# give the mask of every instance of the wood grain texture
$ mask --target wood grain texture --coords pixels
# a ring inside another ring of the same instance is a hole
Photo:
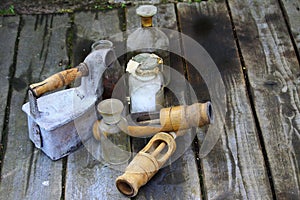
[[[284,11],[286,16],[287,16],[287,20],[290,27],[296,44],[299,52],[300,48],[300,1],[298,0],[290,1],[292,0],[280,0],[283,6]]]
[[[224,124],[218,113],[215,113],[215,120],[214,124],[221,133],[221,137],[217,144],[207,157],[202,159],[203,183],[205,187],[205,194],[207,199],[271,199],[272,195],[267,175],[267,173],[260,145],[255,123],[246,91],[246,87],[242,71],[237,54],[229,16],[226,6],[225,1],[210,2],[205,2],[189,4],[179,3],[177,7],[182,32],[188,35],[194,39],[206,49],[218,67],[223,79],[226,89],[226,101],[227,111]],[[189,65],[188,72],[189,79],[200,101],[209,97],[209,91],[199,74],[193,67]],[[200,145],[204,136],[201,132],[197,134],[199,139]],[[184,50],[191,48],[183,44]]]
[[[231,1],[229,5],[232,11],[233,19],[236,26],[237,35],[239,40],[251,88],[253,99],[267,154],[270,165],[276,196],[279,199],[300,199],[300,133],[300,102],[299,98],[300,88],[300,68],[284,21],[280,13],[280,9],[277,1],[269,0],[267,1],[253,1],[253,4],[246,1]]]
[[[115,181],[118,176],[122,174],[121,170],[124,170],[124,166],[115,166],[115,168],[111,168],[111,167],[103,164],[103,162],[95,158],[95,151],[92,155],[85,147],[83,147],[69,156],[68,160],[67,171],[66,187],[65,194],[66,194],[65,199],[112,199],[128,199],[120,193],[117,189],[115,185]],[[99,145],[98,143],[98,148],[94,148],[100,150]],[[97,146],[97,143],[92,145]]]
[[[274,0],[258,1],[235,0],[227,1],[231,12],[242,56],[243,65],[239,61],[225,0],[219,0],[192,4],[178,3],[177,7],[182,31],[197,40],[210,54],[216,63],[222,75],[226,87],[227,99],[226,123],[222,123],[216,114],[215,124],[221,132],[221,138],[211,153],[201,161],[200,176],[198,171],[193,150],[188,146],[186,152],[177,160],[157,173],[149,183],[140,189],[137,199],[273,199],[272,191],[278,199],[300,199],[300,130],[299,98],[300,86],[300,67],[278,2]],[[118,192],[114,184],[115,178],[122,173],[119,169],[113,169],[94,158],[84,147],[69,156],[65,172],[61,160],[54,162],[33,146],[32,142],[28,139],[27,120],[26,115],[21,111],[21,107],[27,100],[26,89],[30,83],[41,81],[64,68],[64,64],[69,63],[66,46],[70,18],[66,15],[32,15],[16,17],[0,17],[0,99],[2,103],[0,109],[0,130],[3,130],[3,123],[8,123],[7,129],[3,132],[6,149],[0,183],[0,199],[84,199],[88,198],[103,199],[127,199]],[[82,61],[90,51],[90,45],[97,40],[112,37],[114,43],[122,45],[123,38],[113,34],[120,32],[124,22],[118,9],[104,13],[86,12],[75,13],[74,25],[73,66]],[[281,0],[288,23],[299,51],[299,1]],[[154,21],[155,25],[176,30],[177,26],[174,4],[158,5],[158,14]],[[189,64],[186,71],[199,101],[210,100],[209,91],[202,78]],[[166,105],[175,105],[187,101],[187,91],[181,92],[187,85],[181,85],[176,93],[178,100],[168,91],[166,99]],[[127,30],[140,26],[134,8],[126,7]],[[181,57],[170,54],[171,66],[182,74],[186,72]],[[11,97],[8,121],[4,122],[4,117],[9,87],[11,83]],[[171,38],[170,44],[180,52],[179,35],[175,34]],[[14,66],[14,49],[19,24],[21,24],[16,62]],[[200,146],[206,133],[198,129],[197,134]],[[190,137],[184,138],[177,143],[188,144],[195,133],[191,132]],[[243,66],[249,80],[248,91],[242,71]],[[255,111],[255,122],[248,97],[252,100]],[[14,77],[8,77],[11,69],[15,70]],[[95,144],[95,152],[100,146]],[[176,148],[186,148],[183,144]],[[199,176],[203,185],[199,184]],[[266,168],[271,170],[268,174]],[[119,51],[124,51],[122,46]]]
[[[81,149],[68,156],[66,178],[65,199],[128,199],[118,191],[115,185],[115,179],[121,174],[125,167],[125,165],[115,166],[107,166],[100,158],[100,143],[92,137],[89,141],[87,141]],[[102,39],[110,39],[114,44],[123,41],[122,34],[117,34],[121,32],[119,18],[117,9],[103,13],[101,12],[81,12],[75,14],[74,24],[76,32],[74,47],[74,62],[77,64],[83,61],[85,57],[90,51],[90,45],[95,41]],[[113,39],[109,37],[114,36]]]
[[[75,14],[73,35],[74,33],[73,50],[73,66],[77,66],[81,62],[83,61],[90,52],[92,43],[99,40],[108,39],[112,41],[114,45],[117,57],[118,56],[124,54],[124,45],[122,31],[122,24],[123,22],[121,17],[118,17],[120,10],[113,10],[106,12],[80,12]]]
[[[41,80],[59,71],[64,69],[58,64],[63,61],[68,61],[65,45],[66,37],[66,31],[69,19],[67,15],[53,16],[23,16],[20,22],[22,25],[19,40],[16,69],[14,78],[20,79],[19,90],[13,90],[12,93],[6,149],[1,177],[0,194],[0,199],[59,199],[61,195],[61,179],[62,161],[53,162],[44,154],[39,150],[34,147],[28,136],[27,121],[27,116],[22,112],[21,107],[26,101],[27,93],[27,86],[31,83]]]
[[[4,123],[5,112],[7,104],[7,100],[9,89],[9,79],[11,78],[9,72],[10,74],[10,69],[11,69],[14,62],[14,49],[17,37],[18,28],[19,24],[19,17],[1,17],[0,20],[0,86],[1,91],[0,96],[0,102],[2,102],[0,106],[0,129],[2,134],[2,132]],[[1,141],[2,135],[1,133],[0,137],[0,141]],[[5,34],[9,32],[11,34]]]
[[[201,193],[199,177],[197,167],[195,160],[194,153],[190,146],[195,135],[196,134],[189,131],[186,136],[176,139],[177,149],[173,157],[167,166],[159,171],[145,186],[141,188],[135,199],[201,199]],[[177,23],[175,9],[173,4],[158,5],[158,12],[153,20],[154,26],[159,27],[177,30]],[[188,89],[184,82],[177,82],[176,77],[172,75],[171,78],[170,88],[174,88],[170,94],[170,90],[166,92],[166,106],[182,104],[187,104]],[[126,13],[127,25],[128,30],[140,27],[140,21],[135,12],[135,7],[127,9],[127,15]],[[175,70],[184,77],[184,66],[180,57],[170,53],[170,67]],[[178,52],[181,52],[180,45],[180,35],[175,33],[171,35],[168,35],[170,43],[170,48]],[[145,145],[138,144],[142,140],[133,140],[133,150],[138,151]],[[172,159],[180,156],[178,160],[174,161]]]

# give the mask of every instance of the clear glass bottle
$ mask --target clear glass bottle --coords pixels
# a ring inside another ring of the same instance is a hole
[[[166,34],[159,29],[160,28],[153,27],[153,17],[157,12],[157,8],[152,5],[144,5],[137,7],[136,12],[141,18],[141,26],[129,35],[127,41],[127,51],[130,52],[129,56],[130,58],[140,53],[154,53],[161,57],[164,61],[164,65],[169,65],[169,51],[168,53],[169,45],[169,40]],[[160,69],[164,77],[164,85],[168,85],[170,81],[170,68],[165,68],[161,64]]]
[[[129,72],[128,84],[129,88],[130,102],[130,113],[141,112],[147,112],[154,111],[162,107],[164,103],[164,85],[163,76],[160,70],[160,65],[162,65],[162,59],[158,56],[154,54],[146,53],[141,53],[132,58],[128,63],[126,71]]]
[[[125,119],[121,115],[124,108],[123,104],[120,100],[116,99],[107,99],[102,101],[98,104],[97,109],[101,116],[103,117],[99,124],[98,129],[97,135],[93,135],[96,139],[100,140],[101,150],[101,158],[109,164],[115,165],[122,164],[126,162],[130,159],[131,155],[130,137],[125,133],[127,129],[127,123]]]
[[[105,61],[109,62],[104,64],[108,65],[102,76],[103,89],[102,98],[103,99],[107,99],[112,97],[113,91],[117,83],[124,74],[124,69],[120,64],[117,58],[113,49],[114,47],[112,42],[108,40],[100,40],[92,44],[92,51],[103,48],[110,48],[112,51],[109,52],[106,57]],[[125,94],[122,95],[124,96],[117,96],[117,98],[123,101],[125,100]]]

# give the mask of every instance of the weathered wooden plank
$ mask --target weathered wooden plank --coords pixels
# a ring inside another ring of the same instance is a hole
[[[68,156],[66,178],[65,199],[80,199],[84,198],[103,199],[128,199],[121,194],[116,188],[115,183],[117,176],[121,175],[126,165],[122,165],[115,167],[105,165],[100,159],[99,155],[100,149],[99,141],[96,141],[92,136],[91,139],[85,143],[83,148]],[[74,62],[82,62],[87,54],[90,52],[90,45],[95,41],[108,38],[115,44],[122,43],[123,40],[120,27],[121,27],[117,10],[113,10],[104,13],[86,12],[75,13],[74,25],[76,31],[74,49]],[[119,46],[118,49],[120,51],[124,50],[124,46]],[[75,58],[81,58],[79,60]]]
[[[19,89],[13,91],[12,95],[8,128],[6,150],[2,171],[2,178],[0,188],[0,199],[60,199],[62,189],[61,185],[62,179],[62,161],[53,162],[40,151],[34,147],[28,136],[27,121],[27,117],[21,110],[21,106],[25,103],[27,95],[27,85],[33,82],[39,81],[63,69],[60,65],[61,62],[68,61],[65,44],[66,38],[66,31],[69,19],[67,15],[55,16],[48,16],[22,16],[21,20],[22,28],[20,33],[16,66],[15,79],[19,80],[18,85]]]
[[[0,20],[0,85],[1,91],[0,96],[0,100],[2,103],[0,106],[0,130],[2,131],[3,129],[6,105],[7,101],[7,97],[9,90],[9,71],[11,66],[13,65],[14,49],[15,44],[17,36],[19,21],[19,17],[1,17]],[[0,141],[1,141],[2,135],[1,133],[0,137]],[[11,34],[6,34],[9,33]]]
[[[285,14],[288,18],[287,20],[291,29],[294,39],[297,45],[298,51],[299,53],[300,47],[300,1],[294,0],[296,1],[284,0],[280,0],[283,6],[283,7]]]
[[[194,154],[190,147],[193,138],[190,130],[185,137],[176,139],[178,144],[177,148],[177,152],[183,152],[181,156],[178,160],[174,161],[164,168],[159,171],[147,184],[147,185],[141,188],[136,198],[134,199],[201,199],[201,193],[199,177],[197,167],[195,160]],[[177,30],[177,24],[174,4],[166,4],[164,5],[159,5],[157,14],[154,18],[154,25],[159,27],[166,28],[173,30]],[[168,92],[166,94],[166,104],[169,106],[180,103],[187,103],[187,89],[185,83],[177,83],[178,87],[173,90],[173,95]],[[127,10],[126,18],[127,20],[127,28],[128,30],[136,28],[140,26],[140,21],[135,12],[135,6]],[[184,77],[184,66],[180,57],[170,53],[170,67],[175,70]],[[181,52],[180,47],[180,35],[176,33],[172,33],[171,35],[168,35],[170,42],[170,48],[179,53]],[[134,151],[138,151],[142,148],[141,145],[137,144],[141,140],[133,141],[133,147]],[[171,84],[176,84],[175,77],[171,77]],[[176,99],[177,96],[180,99]]]
[[[183,33],[187,34],[193,38],[207,50],[218,67],[223,79],[226,89],[226,101],[227,111],[224,123],[218,113],[215,113],[215,121],[213,126],[217,126],[221,134],[221,137],[217,144],[207,157],[202,160],[203,180],[207,199],[271,199],[272,195],[262,152],[259,143],[259,139],[249,101],[247,97],[246,88],[241,67],[238,58],[233,35],[225,1],[219,1],[217,2],[210,1],[206,2],[196,3],[191,4],[179,3],[177,7],[179,14],[180,24]],[[216,88],[206,88],[198,72],[189,65],[188,74],[192,85],[199,99],[203,99],[210,98],[206,91]],[[183,44],[185,52],[193,53],[185,43]],[[203,136],[199,133],[199,144],[201,144]]]
[[[299,98],[300,88],[300,70],[298,61],[295,53],[283,19],[280,13],[280,8],[277,1],[269,0],[267,1],[254,1],[250,3],[247,1],[231,1],[229,5],[231,9],[246,68],[251,88],[254,103],[265,146],[270,167],[276,195],[277,199],[300,199],[300,139],[299,135],[300,131],[300,102]]]
[[[109,166],[105,165],[95,157],[95,152],[91,154],[85,147],[83,147],[69,156],[67,168],[66,189],[66,194],[65,199],[122,199],[126,199],[117,189],[115,185],[115,181],[118,176],[123,172],[118,170],[124,170],[125,166],[121,166],[121,169],[114,169]],[[92,144],[95,146],[98,144]]]
[[[88,13],[81,12],[75,14],[75,19],[74,25],[75,37],[74,35],[75,42],[73,45],[73,64],[76,65],[84,60],[86,56],[90,53],[92,43],[99,40],[103,39],[107,39],[111,40],[114,44],[116,53],[118,55],[122,54],[124,50],[124,44],[122,34],[122,23],[123,23],[122,19],[116,18],[119,12],[117,9],[112,11],[108,11],[104,13],[90,12],[88,14],[91,18],[89,19],[85,17]],[[116,21],[111,21],[110,19],[114,20]]]

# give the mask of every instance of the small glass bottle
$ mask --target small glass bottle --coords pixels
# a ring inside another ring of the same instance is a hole
[[[130,52],[129,57],[130,55],[134,56],[140,53],[154,53],[161,57],[164,61],[164,65],[169,65],[169,51],[168,53],[169,45],[169,40],[166,34],[156,27],[153,27],[153,17],[157,12],[157,8],[152,5],[141,5],[136,10],[136,14],[141,17],[141,27],[138,28],[128,36],[127,43],[127,51]],[[170,81],[170,68],[164,68],[162,63],[161,67],[160,72],[161,71],[164,77],[164,85],[168,85]]]
[[[113,91],[117,83],[124,74],[124,68],[120,65],[113,49],[113,44],[111,41],[107,40],[99,40],[92,44],[92,51],[93,51],[104,48],[109,48],[113,51],[108,52],[108,53],[105,59],[107,67],[102,76],[103,89],[102,98],[103,99],[107,99],[112,97]],[[125,99],[125,94],[122,96],[117,96],[117,98],[122,100],[123,102]]]
[[[154,111],[162,107],[164,103],[164,82],[162,73],[160,71],[160,65],[162,65],[162,59],[155,54],[145,53],[141,53],[132,58],[128,63],[126,71],[129,72],[128,84],[129,88],[130,102],[130,113],[141,112],[147,112]]]
[[[101,158],[109,164],[115,165],[122,164],[128,161],[131,156],[130,137],[126,133],[127,123],[125,119],[121,115],[124,108],[123,104],[120,100],[116,99],[107,99],[102,101],[98,104],[97,109],[101,116],[103,117],[99,124],[98,128],[98,132],[94,132],[94,137],[98,140],[100,140],[101,150]],[[95,134],[100,134],[96,136]]]

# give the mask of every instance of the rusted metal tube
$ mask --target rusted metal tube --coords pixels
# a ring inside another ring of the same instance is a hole
[[[36,97],[38,97],[45,93],[59,88],[67,85],[74,81],[77,77],[78,78],[89,75],[88,74],[88,68],[85,63],[81,63],[76,67],[59,72],[38,83],[30,84],[29,88]]]
[[[116,179],[116,185],[119,191],[123,194],[129,197],[133,197],[137,195],[139,188],[147,183],[157,172],[165,163],[176,150],[176,143],[174,138],[169,134],[162,132],[155,134],[149,142],[134,158],[127,167],[124,174],[120,176]]]

